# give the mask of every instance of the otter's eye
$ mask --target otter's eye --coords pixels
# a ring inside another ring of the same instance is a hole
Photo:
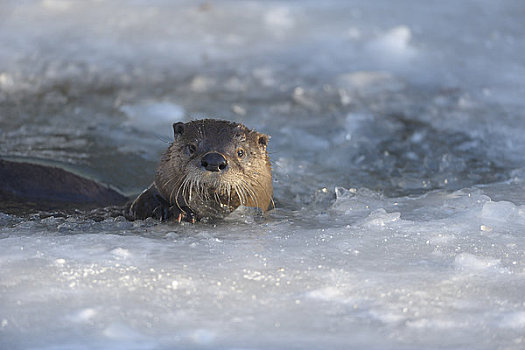
[[[195,153],[197,149],[195,145],[193,144],[188,144],[186,147],[188,153],[191,155]]]
[[[244,157],[245,153],[246,152],[242,149],[238,149],[237,152],[237,156],[240,158]]]

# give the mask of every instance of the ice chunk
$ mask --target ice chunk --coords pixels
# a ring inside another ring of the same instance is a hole
[[[380,208],[375,210],[371,213],[369,215],[365,220],[364,225],[368,227],[377,227],[382,228],[394,222],[399,221],[400,217],[400,212],[387,213],[384,208]]]
[[[516,215],[518,211],[516,207],[513,203],[506,201],[501,201],[497,202],[488,202],[484,204],[481,213],[482,218],[500,221],[507,221]]]
[[[295,143],[295,146],[306,148],[314,147],[317,149],[329,149],[331,143],[326,138],[320,137],[316,135],[308,133],[303,130],[299,130],[293,127],[283,127],[281,131],[285,136],[287,138]]]
[[[289,8],[285,7],[276,7],[267,11],[264,17],[264,22],[270,30],[279,34],[291,29],[294,25],[295,21],[293,17]]]
[[[411,47],[410,44],[412,33],[409,27],[404,25],[400,25],[389,30],[374,41],[373,41],[368,45],[368,49],[381,60],[402,61],[408,60],[414,57],[416,53],[415,48]]]
[[[46,9],[57,11],[66,11],[70,9],[72,5],[66,2],[54,0],[44,0],[41,2],[42,6]]]
[[[66,264],[66,260],[62,258],[59,258],[55,260],[55,264],[58,266],[62,266]]]
[[[125,259],[131,256],[132,255],[129,251],[129,250],[121,248],[116,248],[111,251],[111,253],[117,258],[123,258]]]
[[[525,311],[517,311],[515,312],[510,312],[504,315],[499,325],[503,328],[510,328],[517,329],[522,330],[520,329],[525,329]]]
[[[120,109],[128,118],[125,124],[143,132],[151,132],[155,134],[161,134],[171,137],[172,135],[171,124],[177,121],[184,121],[184,108],[171,102],[165,101],[146,100],[132,104],[127,104],[120,107]]]
[[[78,311],[69,316],[68,319],[76,323],[83,323],[90,322],[98,313],[96,309],[92,308],[86,308]]]
[[[3,89],[7,90],[14,85],[14,81],[12,76],[8,73],[2,72],[4,73],[0,73],[0,86]]]
[[[104,329],[103,334],[107,337],[113,339],[128,341],[143,341],[147,339],[142,333],[132,328],[125,324],[121,323],[112,323]]]
[[[342,292],[338,289],[330,286],[331,287],[327,287],[320,289],[313,290],[309,292],[308,292],[306,296],[310,298],[324,300],[324,301],[328,301],[341,300],[342,296]]]
[[[194,92],[203,93],[207,91],[211,88],[216,84],[216,81],[212,78],[205,77],[205,76],[198,75],[193,78],[191,82],[190,87]]]
[[[237,104],[233,104],[235,105],[232,105],[232,110],[235,114],[243,116],[247,114],[247,112],[245,108]]]
[[[195,331],[191,332],[190,337],[196,344],[205,345],[212,343],[215,340],[216,336],[216,332],[212,331],[213,330],[206,329],[200,328],[202,329],[196,329]]]
[[[350,188],[352,189],[347,189],[340,187],[335,187],[336,201],[333,206],[333,209],[337,211],[342,212],[347,215],[366,216],[373,210],[380,208],[381,204],[381,196],[377,193],[365,188],[358,189]]]
[[[455,263],[456,267],[462,270],[471,271],[482,271],[493,270],[500,266],[500,259],[489,257],[482,257],[467,253],[460,253],[455,258]]]
[[[388,72],[382,71],[359,71],[357,72],[353,72],[340,75],[337,79],[337,85],[342,88],[345,88],[348,92],[358,93],[361,95],[371,95],[386,91],[394,92],[399,91],[406,87],[403,80],[395,77],[395,76]]]

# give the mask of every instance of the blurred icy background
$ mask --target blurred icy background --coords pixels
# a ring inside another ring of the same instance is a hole
[[[74,170],[132,195],[150,183],[161,152],[172,137],[171,122],[206,116],[236,120],[270,135],[277,207],[265,220],[241,211],[217,226],[206,224],[175,226],[148,221],[131,223],[119,218],[94,223],[81,215],[67,218],[18,218],[0,213],[0,349],[9,349],[422,349],[523,349],[525,345],[525,32],[525,5],[522,0],[478,1],[213,1],[17,1],[0,1],[0,156],[41,161]]]

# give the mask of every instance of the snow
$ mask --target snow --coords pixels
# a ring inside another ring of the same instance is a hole
[[[520,1],[475,1],[422,3],[417,1],[282,1],[262,2],[122,1],[68,2],[47,0],[31,2],[3,1],[0,7],[0,156],[34,159],[76,170],[131,195],[139,192],[151,182],[156,164],[172,136],[172,122],[203,117],[219,117],[234,120],[271,135],[270,146],[277,208],[266,215],[242,207],[222,222],[177,225],[150,220],[130,222],[121,217],[95,222],[83,215],[22,218],[0,213],[0,349],[135,349],[523,349],[525,340],[525,174],[524,103],[525,83],[523,7]]]

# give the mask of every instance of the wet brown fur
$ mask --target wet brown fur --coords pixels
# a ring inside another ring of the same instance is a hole
[[[266,148],[269,136],[249,129],[241,124],[221,120],[205,119],[182,123],[174,123],[174,140],[162,157],[156,175],[154,183],[135,200],[129,209],[134,218],[142,218],[152,216],[163,218],[174,217],[178,220],[185,218],[191,221],[203,217],[223,217],[241,205],[259,208],[266,212],[273,204],[273,192],[270,162]],[[220,153],[227,161],[227,167],[220,171],[208,171],[201,166],[201,158],[209,152]],[[240,157],[239,150],[244,151],[244,155]]]

